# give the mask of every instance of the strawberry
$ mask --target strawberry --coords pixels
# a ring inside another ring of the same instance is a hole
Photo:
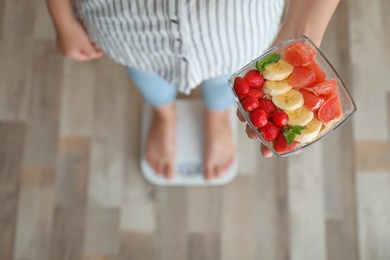
[[[279,133],[275,141],[274,146],[275,151],[279,153],[283,153],[288,152],[294,149],[295,149],[297,142],[294,140],[289,146],[288,144],[285,137],[283,133]]]
[[[255,98],[258,99],[262,98],[264,96],[264,92],[260,89],[255,89],[251,88],[248,93],[247,96],[250,96]]]
[[[234,90],[236,93],[239,99],[245,98],[248,93],[250,88],[250,87],[248,83],[241,77],[236,77],[234,83],[234,87],[233,85]]]
[[[259,106],[259,102],[257,98],[250,96],[246,96],[242,101],[242,107],[243,107],[245,111],[252,111],[258,108]]]
[[[265,126],[268,122],[268,115],[265,111],[261,109],[257,109],[250,113],[250,119],[253,125],[256,127],[260,128]]]
[[[289,118],[288,114],[281,110],[277,110],[273,113],[272,117],[273,121],[277,127],[282,127],[288,124]]]
[[[274,122],[270,121],[264,126],[260,130],[263,136],[266,141],[271,141],[277,138],[277,137],[281,131],[281,128],[277,126]]]
[[[276,111],[276,107],[272,101],[268,99],[263,98],[259,100],[259,108],[263,109],[267,114],[271,117],[274,112]]]
[[[257,89],[262,87],[264,83],[264,79],[263,77],[258,70],[254,69],[249,71],[248,71],[244,77],[244,80],[248,82],[251,88],[255,88]]]

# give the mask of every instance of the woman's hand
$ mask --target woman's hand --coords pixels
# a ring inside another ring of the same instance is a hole
[[[340,0],[315,1],[309,0],[303,0],[299,1],[287,1],[286,10],[286,16],[278,33],[274,41],[270,47],[275,46],[285,41],[301,35],[306,35],[319,47],[329,22]],[[261,152],[264,157],[272,157],[272,152],[261,143]],[[246,128],[246,133],[250,139],[256,139],[257,136],[247,123]],[[246,122],[240,111],[237,108],[237,115],[241,122]]]
[[[59,28],[56,28],[56,42],[58,48],[65,57],[81,62],[99,58],[103,55],[103,53],[100,48],[95,45],[91,40],[88,34],[79,21],[73,19],[73,21]]]
[[[272,157],[273,154],[272,153],[267,147],[262,144],[261,145],[260,150],[262,155],[267,158]],[[254,131],[250,128],[248,124],[246,124],[246,132],[249,138],[252,139],[256,139],[258,138]],[[237,116],[241,122],[245,122],[245,118],[244,118],[239,109],[237,109]]]
[[[73,13],[70,0],[46,0],[47,7],[55,28],[56,34],[56,40],[58,49],[62,52],[63,55],[77,61],[87,61],[101,57],[103,53],[100,48],[93,43],[88,34],[80,22]]]

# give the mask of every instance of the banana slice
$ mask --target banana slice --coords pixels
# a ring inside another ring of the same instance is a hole
[[[286,80],[280,81],[274,81],[266,80],[264,84],[262,89],[264,93],[272,96],[281,95],[287,93],[288,91],[292,89],[292,86],[288,84]]]
[[[303,96],[300,91],[293,89],[291,89],[285,93],[281,95],[277,95],[272,97],[272,100],[275,105],[281,109],[287,111],[292,111],[297,109],[303,106],[304,102],[304,100]]]
[[[300,135],[296,135],[295,138],[296,141],[301,143],[303,143],[301,144],[310,142],[316,138],[321,130],[322,126],[322,123],[318,120],[315,118],[314,118],[306,125],[304,130],[302,130]]]
[[[301,107],[292,111],[284,111],[288,114],[289,118],[288,124],[291,125],[296,125],[305,126],[312,121],[313,117],[314,117],[314,113],[306,108],[306,106],[301,106]]]
[[[294,67],[292,65],[281,59],[279,61],[275,63],[271,63],[265,66],[265,69],[263,73],[263,77],[268,80],[276,81],[280,81],[286,79],[292,72]]]

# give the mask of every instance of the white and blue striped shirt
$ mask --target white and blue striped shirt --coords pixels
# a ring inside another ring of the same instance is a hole
[[[74,0],[74,6],[76,14],[84,25],[94,42],[109,56],[117,62],[124,65],[154,72],[161,76],[181,92],[188,93],[205,79],[232,73],[264,52],[272,42],[278,30],[284,6],[284,0]]]

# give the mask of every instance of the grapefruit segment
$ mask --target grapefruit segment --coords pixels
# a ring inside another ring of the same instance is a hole
[[[318,112],[317,116],[319,120],[320,121],[325,125],[329,124],[331,122],[336,119],[340,118],[343,114],[342,107],[339,96],[337,95],[333,95],[323,103],[323,104],[318,110]]]
[[[296,42],[287,48],[282,55],[283,59],[294,66],[305,66],[309,64],[310,62],[314,60],[316,54],[316,50],[312,48],[308,45],[301,42]]]
[[[333,79],[328,80],[317,84],[311,87],[304,89],[308,91],[309,91],[317,96],[321,96],[325,98],[326,99],[334,95],[337,95],[338,93],[338,87],[336,79],[333,78]]]
[[[295,67],[293,71],[289,77],[288,77],[287,81],[293,88],[297,88],[297,89],[310,87],[316,84],[316,76],[314,72],[302,67]]]
[[[303,68],[309,69],[309,70],[314,72],[316,77],[316,83],[319,83],[325,81],[326,77],[326,74],[323,69],[319,66],[315,60],[314,60],[311,62],[306,66]]]
[[[314,111],[318,110],[323,103],[324,102],[324,98],[317,96],[310,92],[305,90],[301,90],[304,100],[304,104],[309,110],[314,112]]]

